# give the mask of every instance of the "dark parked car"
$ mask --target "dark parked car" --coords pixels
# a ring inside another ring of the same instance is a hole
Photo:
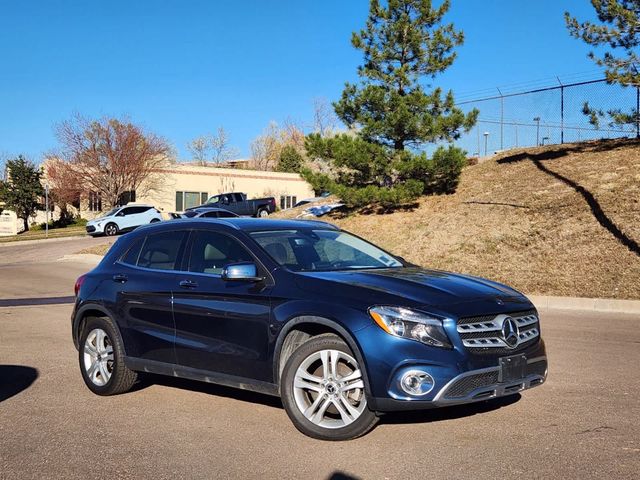
[[[172,219],[185,218],[236,218],[240,216],[230,211],[221,208],[207,207],[196,207],[198,208],[188,210],[182,214],[178,213],[171,213]]]
[[[265,217],[276,211],[276,202],[274,197],[268,197],[248,200],[245,193],[225,193],[210,197],[205,204],[188,209],[187,211],[205,207],[212,207],[224,209],[232,212],[240,216]]]
[[[78,279],[71,329],[84,382],[97,395],[124,393],[134,385],[138,372],[149,372],[216,383],[280,396],[289,417],[300,431],[315,438],[334,440],[355,438],[373,428],[380,413],[398,410],[413,410],[480,401],[513,394],[544,383],[547,375],[547,361],[537,312],[527,297],[506,286],[480,278],[414,267],[362,239],[323,222],[240,219],[196,219],[145,226],[119,239],[96,269]]]

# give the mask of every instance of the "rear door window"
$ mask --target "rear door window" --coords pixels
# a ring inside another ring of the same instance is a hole
[[[180,270],[180,261],[186,235],[186,231],[172,231],[159,233],[147,236],[146,240],[143,245],[137,261],[137,266],[145,268],[160,270]]]
[[[128,265],[136,266],[139,258],[141,249],[145,239],[144,237],[135,241],[125,254],[121,257],[120,261]]]

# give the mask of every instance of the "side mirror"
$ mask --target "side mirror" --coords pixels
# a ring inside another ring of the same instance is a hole
[[[126,216],[125,215],[125,213],[123,211],[121,211],[115,216],[120,217]]]
[[[256,264],[252,263],[238,263],[236,264],[229,264],[223,268],[221,276],[223,280],[230,281],[240,281],[257,282],[263,280],[263,277],[259,277]]]

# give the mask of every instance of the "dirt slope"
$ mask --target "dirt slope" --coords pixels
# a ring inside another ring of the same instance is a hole
[[[453,195],[423,198],[411,209],[383,215],[355,213],[323,218],[377,243],[412,262],[429,267],[479,275],[507,283],[530,294],[640,299],[640,141],[602,141],[577,144],[512,150],[485,162],[465,169],[457,192]],[[296,211],[288,211],[282,216],[295,216]]]

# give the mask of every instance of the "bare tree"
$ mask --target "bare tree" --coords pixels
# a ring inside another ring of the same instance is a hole
[[[46,160],[44,166],[44,174],[46,181],[49,186],[49,191],[52,202],[60,208],[60,219],[61,223],[69,223],[72,219],[72,215],[69,209],[69,205],[78,204],[82,193],[82,180],[75,174],[74,170],[70,164],[54,156],[49,156]]]
[[[269,126],[252,142],[251,146],[252,162],[252,167],[258,170],[266,170],[264,171],[274,170],[277,165],[280,154],[283,147],[281,140],[281,132],[276,122],[270,122]]]
[[[190,141],[187,145],[187,147],[191,154],[193,159],[200,165],[206,165],[208,160],[211,148],[209,142],[208,138],[205,136],[199,136]]]
[[[217,165],[223,163],[236,157],[239,153],[237,149],[230,145],[228,135],[226,131],[223,127],[219,127],[214,134],[204,135],[195,138],[186,145],[194,160],[201,165],[207,165],[209,161]]]
[[[276,170],[284,147],[291,146],[302,155],[304,152],[304,133],[301,127],[296,123],[288,119],[282,128],[275,122],[271,122],[261,135],[255,138],[251,145],[251,167],[260,170],[272,171]]]
[[[56,134],[61,146],[58,156],[68,167],[74,176],[82,181],[82,190],[99,193],[103,201],[111,206],[116,205],[122,194],[128,191],[136,191],[137,196],[143,196],[162,188],[162,175],[160,171],[170,163],[172,156],[172,149],[165,139],[147,131],[125,119],[107,118],[92,121],[77,115],[68,120],[61,122],[56,129]]]
[[[223,127],[219,127],[216,133],[210,136],[209,139],[212,152],[212,160],[214,164],[219,164],[232,159],[240,154],[237,149],[229,144],[229,140],[227,132]]]
[[[335,132],[338,119],[334,112],[333,108],[325,98],[315,98],[313,104],[314,109],[313,122],[313,131],[324,137],[328,136]]]

